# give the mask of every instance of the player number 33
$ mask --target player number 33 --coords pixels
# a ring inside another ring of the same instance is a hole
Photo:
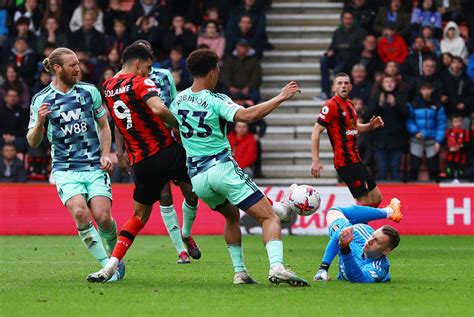
[[[199,118],[198,127],[200,130],[204,128],[204,132],[199,131],[195,134],[201,138],[205,138],[209,137],[212,133],[212,130],[210,126],[204,123],[204,120],[208,112],[204,111],[193,111],[192,114],[193,117]],[[188,110],[178,110],[178,114],[182,117],[182,125],[189,131],[185,132],[181,132],[181,135],[185,138],[190,138],[194,135],[194,130],[192,126],[187,122],[186,121],[188,117],[190,111]]]

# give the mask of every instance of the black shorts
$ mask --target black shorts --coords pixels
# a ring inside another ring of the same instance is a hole
[[[186,154],[183,147],[177,144],[173,144],[168,147],[160,151],[154,155],[143,160],[132,166],[135,185],[133,197],[135,201],[143,204],[150,205],[161,199],[161,192],[166,183],[172,180],[192,184],[187,172],[186,161]]]
[[[350,165],[344,166],[336,170],[339,176],[345,183],[348,187],[353,197],[356,199],[366,194],[371,191],[377,186],[375,181],[369,171],[360,163],[355,163]]]

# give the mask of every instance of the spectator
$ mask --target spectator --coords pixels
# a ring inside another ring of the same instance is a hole
[[[434,35],[434,30],[431,26],[427,25],[421,28],[421,35],[424,39],[426,44],[424,50],[439,55],[441,54],[441,47],[440,42]]]
[[[326,100],[329,98],[331,92],[330,89],[331,84],[329,72],[331,68],[335,73],[342,71],[346,67],[346,62],[351,60],[351,57],[361,49],[361,44],[365,36],[365,31],[362,29],[353,25],[354,21],[353,14],[350,12],[343,12],[341,15],[341,22],[342,24],[333,34],[331,43],[326,53],[320,60],[322,87],[321,99]]]
[[[106,56],[106,60],[101,60],[97,62],[94,68],[95,73],[94,77],[99,79],[99,83],[104,70],[108,68],[112,70],[114,74],[118,72],[121,68],[122,64],[121,63],[121,57],[118,50],[113,47],[108,49]]]
[[[133,29],[133,34],[132,36],[134,40],[142,39],[148,41],[151,45],[154,51],[160,51],[162,47],[162,39],[163,37],[162,30],[156,26],[152,22],[152,18],[146,16],[140,18],[137,22],[138,27]]]
[[[46,2],[46,6],[42,17],[41,24],[43,27],[46,23],[46,20],[51,17],[55,18],[59,26],[60,31],[61,30],[66,30],[66,28],[69,28],[65,18],[63,17],[61,9],[60,4],[59,5],[60,0],[47,0]]]
[[[14,144],[8,143],[2,146],[2,157],[0,160],[0,182],[26,182],[26,173],[23,162],[16,156],[16,150]]]
[[[32,50],[29,48],[27,39],[23,37],[18,37],[14,43],[14,47],[10,50],[9,54],[5,59],[5,63],[11,63],[15,64],[18,68],[19,75],[22,77],[29,86],[33,85],[36,72],[36,58]]]
[[[454,57],[449,67],[448,71],[443,79],[443,84],[445,96],[442,100],[446,105],[446,112],[449,117],[453,112],[458,112],[467,118],[470,114],[474,105],[474,86],[468,75],[465,73],[464,69],[465,65],[463,60],[459,57]]]
[[[458,24],[459,24],[464,17],[463,17],[461,4],[462,0],[452,0],[448,1],[438,1],[441,2],[441,6],[438,7],[438,11],[441,13],[443,22],[444,21],[453,21]]]
[[[419,35],[421,28],[422,27],[427,25],[434,29],[434,35],[439,38],[442,32],[441,27],[441,14],[437,10],[436,6],[433,0],[420,0],[418,6],[412,13],[411,20],[411,24],[414,37],[415,36]]]
[[[372,133],[363,133],[358,136],[357,141],[357,147],[362,161],[362,165],[367,169],[373,174],[374,172],[371,167],[373,167],[374,156],[372,142]],[[367,107],[361,98],[356,97],[352,99],[352,102],[357,115],[357,122],[361,124],[367,123],[369,121],[367,117]]]
[[[468,160],[468,166],[466,172],[466,177],[470,182],[474,182],[474,115],[472,114],[471,114],[470,135],[469,139],[471,139],[466,147],[467,156]]]
[[[169,28],[173,15],[171,14],[170,7],[166,5],[166,1],[152,0],[141,0],[135,2],[130,12],[128,13],[129,21],[128,25],[132,26],[135,25],[139,26],[139,21],[141,17],[149,17],[150,25],[157,27],[161,30],[165,30]]]
[[[209,48],[216,52],[219,58],[219,60],[223,60],[225,52],[225,38],[222,34],[218,24],[215,20],[208,20],[205,25],[204,30],[197,38],[197,46],[202,44],[206,44]]]
[[[0,147],[7,143],[10,143],[14,144],[18,152],[26,153],[27,149],[26,132],[27,134],[28,117],[26,109],[22,109],[19,103],[19,93],[14,89],[8,89],[5,93],[4,101],[2,105],[0,105]]]
[[[437,102],[441,101],[445,102],[445,99],[441,99],[441,97],[444,93],[444,85],[442,81],[439,77],[437,73],[437,63],[435,59],[431,58],[426,58],[422,64],[422,75],[415,77],[409,82],[408,87],[409,100],[413,100],[414,97],[419,93],[420,89],[422,83],[426,82],[430,82],[433,89],[433,94],[432,96],[436,103]]]
[[[130,43],[130,38],[129,34],[127,30],[126,20],[120,19],[115,19],[113,22],[113,29],[110,35],[107,36],[107,47],[112,48],[112,47],[117,49],[121,55],[126,46]]]
[[[8,24],[8,13],[6,8],[1,6],[0,7],[0,52],[2,51],[7,39],[9,33]]]
[[[408,88],[400,72],[400,66],[397,62],[391,61],[386,64],[384,70],[376,76],[377,80],[374,83],[372,90],[371,97],[378,93],[381,89],[383,79],[386,75],[394,78],[399,92],[405,94],[407,93]]]
[[[188,54],[196,48],[196,38],[195,34],[191,31],[184,28],[185,21],[183,16],[175,16],[172,21],[172,25],[168,31],[164,33],[163,40],[163,48],[166,52],[170,52],[171,48],[180,45],[183,49],[184,56],[188,56]]]
[[[163,62],[162,67],[171,71],[173,76],[175,80],[176,87],[178,91],[181,91],[188,88],[191,84],[191,77],[187,69],[186,65],[186,61],[183,55],[183,51],[180,45],[172,48],[168,59]]]
[[[124,21],[125,26],[126,28],[127,12],[123,11],[120,4],[120,0],[109,0],[107,9],[105,10],[103,22],[105,30],[105,34],[108,35],[112,35],[114,34],[115,22],[117,20]]]
[[[11,33],[7,39],[3,49],[4,55],[9,54],[10,50],[13,48],[15,40],[19,37],[26,38],[29,45],[29,47],[36,48],[36,36],[33,32],[29,30],[29,19],[25,17],[22,17],[17,20],[15,26],[16,32]]]
[[[434,181],[438,181],[439,171],[439,160],[438,156],[441,144],[444,140],[446,128],[446,117],[444,109],[440,103],[433,97],[434,88],[430,82],[423,82],[419,90],[419,93],[409,105],[410,114],[407,123],[407,127],[410,137],[410,180],[417,181],[424,152],[427,158],[430,179]]]
[[[14,22],[17,22],[21,17],[25,17],[29,19],[29,30],[36,34],[39,32],[41,21],[42,16],[40,8],[38,6],[38,0],[25,0],[23,5],[15,12],[14,17]]]
[[[174,0],[170,1],[165,1],[170,11],[172,17],[178,16],[182,16],[186,22],[185,27],[183,28],[191,30],[195,33],[197,32],[196,27],[201,21],[203,15],[198,4],[199,1],[195,0]]]
[[[405,12],[401,8],[401,0],[390,0],[388,6],[380,7],[379,11],[378,11],[374,21],[373,29],[377,34],[381,34],[383,30],[384,26],[386,26],[388,22],[394,23],[396,28],[397,33],[406,39],[409,39],[411,34],[410,25],[410,16]]]
[[[383,62],[386,63],[390,61],[394,61],[400,64],[404,63],[408,55],[408,49],[404,39],[396,33],[396,29],[394,23],[390,22],[383,28],[382,36],[379,40],[377,50],[380,57]]]
[[[374,18],[375,12],[374,8],[370,5],[370,1],[362,0],[352,0],[349,4],[344,10],[352,12],[354,17],[355,25],[360,27],[369,32],[372,28],[372,23]]]
[[[474,81],[474,53],[473,53],[469,56],[468,60],[467,69],[467,73],[471,79],[472,80]]]
[[[349,63],[351,67],[356,64],[361,64],[366,67],[367,76],[367,80],[372,83],[374,81],[374,77],[376,70],[382,68],[382,63],[378,55],[376,50],[377,46],[377,40],[374,34],[368,34],[364,37],[362,52],[361,50],[360,54],[354,55],[355,57],[353,61]]]
[[[59,24],[55,17],[52,16],[46,19],[46,20],[41,33],[37,40],[36,48],[36,52],[40,53],[44,51],[45,44],[49,42],[49,43],[53,43],[58,47],[68,47],[68,39],[66,34],[62,32],[59,28]]]
[[[92,83],[92,82],[96,84],[97,80],[95,76],[94,66],[88,53],[81,49],[77,49],[79,50],[76,50],[76,54],[80,63],[79,66],[81,71],[80,71],[78,76],[78,80],[87,82]]]
[[[79,50],[86,52],[90,57],[92,62],[94,63],[96,58],[104,57],[106,52],[106,41],[105,36],[94,27],[94,16],[93,12],[89,11],[83,12],[82,27],[76,31],[71,34],[70,39],[70,45],[72,49],[76,51]]]
[[[371,94],[372,87],[371,83],[367,79],[367,73],[363,64],[357,64],[353,66],[351,73],[352,90],[350,91],[349,96],[350,99],[357,98],[361,98],[364,104],[368,104]]]
[[[384,122],[384,128],[373,131],[373,145],[375,148],[375,155],[377,163],[379,180],[387,180],[388,171],[393,181],[401,181],[400,166],[403,150],[405,145],[406,127],[406,121],[408,117],[408,110],[404,96],[398,91],[395,79],[395,77],[385,76],[382,82],[382,88],[380,92],[374,96],[369,106],[367,117],[377,116],[381,116]]]
[[[40,72],[44,70],[44,66],[42,62],[45,58],[49,56],[53,50],[57,48],[57,46],[53,43],[46,42],[43,49],[42,53],[42,57],[39,57],[37,61],[36,70],[36,74],[35,78],[38,78]],[[29,103],[28,106],[29,108]]]
[[[408,56],[403,66],[403,71],[405,79],[408,81],[415,77],[423,75],[423,61],[429,57],[436,60],[437,56],[434,53],[424,50],[426,43],[422,36],[417,36],[413,41],[412,49],[412,53]]]
[[[72,33],[80,30],[83,26],[84,22],[84,12],[92,12],[92,19],[93,27],[99,32],[103,34],[105,31],[103,21],[103,13],[98,5],[96,0],[82,0],[80,5],[74,10],[72,17],[69,23],[69,27]]]
[[[36,82],[34,87],[33,88],[32,93],[35,94],[39,92],[45,88],[47,86],[48,86],[52,79],[51,77],[51,73],[50,73],[43,69],[39,74],[38,79]]]
[[[256,141],[253,135],[249,131],[249,127],[247,123],[240,122],[236,122],[234,130],[227,136],[232,150],[232,154],[240,168],[248,175],[253,178],[254,173],[253,166],[256,161],[257,157],[257,146]]]
[[[14,64],[7,64],[4,71],[4,83],[0,87],[0,103],[4,100],[6,93],[7,89],[13,89],[19,92],[20,99],[19,103],[23,109],[29,109],[30,103],[30,93],[28,85],[25,82],[20,76],[18,72],[18,67]]]
[[[453,113],[451,117],[451,127],[446,131],[447,155],[446,157],[447,165],[446,171],[447,177],[456,181],[464,178],[464,174],[467,167],[467,154],[466,147],[468,146],[470,134],[468,130],[462,128],[463,124],[463,116],[459,113]]]
[[[251,50],[250,43],[245,39],[241,39],[238,43],[233,55],[226,58],[224,62],[222,73],[222,79],[223,83],[228,90],[228,95],[232,98],[247,98],[252,100],[256,105],[260,100],[260,95],[259,88],[262,82],[262,71],[260,61],[255,56],[251,56]]]
[[[448,72],[449,71],[449,67],[452,61],[453,57],[450,53],[443,53],[441,56],[440,61],[441,61],[439,69],[439,71],[441,78],[444,78]]]
[[[449,21],[444,29],[444,37],[441,41],[441,53],[450,53],[454,56],[460,57],[464,60],[466,60],[468,55],[466,45],[462,37],[461,39],[458,25],[454,21]]]
[[[201,25],[201,27],[205,27],[206,23],[211,20],[216,22],[218,24],[218,28],[222,30],[223,28],[223,21],[220,17],[220,15],[219,11],[217,7],[210,7],[206,9],[205,14],[203,17],[203,23],[205,24]]]
[[[237,45],[237,43],[241,38],[245,38],[250,44],[253,49],[255,49],[256,55],[259,59],[263,56],[264,42],[262,36],[256,32],[252,23],[252,18],[248,15],[241,15],[238,25],[238,29],[226,31],[226,56],[231,56]]]

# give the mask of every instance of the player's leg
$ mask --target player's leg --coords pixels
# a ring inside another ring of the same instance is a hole
[[[217,169],[216,175],[222,172],[220,166],[218,165],[207,171],[194,176],[192,179],[193,188],[196,193],[210,208],[219,212],[226,218],[226,222],[224,235],[232,262],[234,270],[234,284],[255,284],[255,282],[248,274],[245,267],[242,247],[240,226],[239,221],[240,219],[238,209],[229,203],[226,198],[212,189],[210,185],[209,178],[213,179],[216,176],[212,174],[212,169]]]
[[[401,201],[393,197],[389,205],[383,208],[376,208],[367,206],[355,205],[344,207],[337,207],[350,222],[352,224],[363,223],[367,223],[370,221],[382,219],[389,219],[399,223],[403,216],[401,210]]]
[[[242,245],[240,225],[239,223],[240,219],[239,209],[226,201],[215,208],[226,218],[226,222],[224,235],[230,257],[233,265],[234,273],[234,277],[233,284],[256,284],[256,282],[252,279],[248,273],[245,265]]]
[[[262,225],[262,235],[263,241],[266,247],[270,265],[269,280],[274,283],[286,282],[293,286],[308,286],[307,282],[299,277],[294,273],[285,269],[283,265],[283,244],[281,240],[281,232],[280,219],[274,212],[268,200],[263,194],[258,187],[238,166],[234,159],[220,165],[220,170],[214,168],[213,172],[218,173],[212,179],[212,189],[226,197],[231,203],[255,218]]]
[[[168,234],[172,242],[176,249],[179,258],[177,264],[183,264],[190,263],[190,261],[186,250],[181,237],[179,223],[177,215],[173,205],[173,200],[170,185],[168,181],[163,188],[161,192],[160,207],[161,215],[168,232]]]
[[[198,206],[198,197],[194,192],[191,184],[185,181],[179,181],[178,184],[182,193],[183,193],[184,199],[182,205],[183,216],[182,237],[185,244],[190,255],[195,259],[199,259],[201,256],[201,252],[197,244],[192,236],[191,231],[193,225],[196,217]]]
[[[266,197],[272,207],[272,208],[276,215],[280,218],[280,222],[283,223],[288,223],[291,221],[292,217],[292,212],[289,203],[289,198],[298,185],[296,184],[292,184],[286,191],[282,198],[279,202],[273,200],[267,196]]]
[[[111,254],[117,241],[117,229],[115,221],[112,216],[111,205],[112,197],[111,182],[108,173],[102,170],[96,170],[98,171],[87,172],[87,181],[86,186],[88,193],[88,202],[92,215],[98,226],[98,232],[105,242],[105,246],[108,254]]]

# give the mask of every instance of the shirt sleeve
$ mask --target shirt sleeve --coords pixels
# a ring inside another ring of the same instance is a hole
[[[321,107],[320,113],[318,116],[317,122],[321,125],[325,127],[327,127],[331,121],[335,114],[335,110],[336,111],[329,103],[325,103],[322,108]]]
[[[223,94],[216,94],[215,98],[213,100],[213,108],[220,118],[224,119],[230,122],[233,122],[235,114],[239,109],[243,109],[243,107],[235,103],[227,96]]]
[[[100,118],[106,114],[106,111],[102,103],[102,98],[98,89],[94,87],[95,88],[92,88],[90,92],[92,97],[93,104],[94,118],[96,119]]]
[[[177,90],[173,75],[172,74],[169,70],[167,75],[169,79],[170,85],[170,92],[171,100],[174,100],[177,95]]]
[[[137,77],[134,81],[134,89],[136,94],[146,102],[149,99],[153,97],[159,97],[159,91],[152,79],[148,78],[141,77]]]
[[[30,111],[29,118],[28,129],[31,129],[35,127],[36,122],[38,118],[38,109],[43,99],[39,100],[41,98],[37,98],[33,97],[32,102],[30,106]]]

